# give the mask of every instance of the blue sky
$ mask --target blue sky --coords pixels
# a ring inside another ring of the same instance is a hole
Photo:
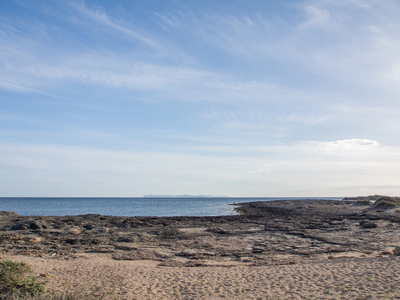
[[[400,3],[396,1],[353,0],[267,1],[256,0],[204,1],[153,0],[117,1],[5,0],[0,6],[0,196],[141,196],[147,194],[205,194],[237,196],[346,196],[372,194],[400,195],[400,38]]]

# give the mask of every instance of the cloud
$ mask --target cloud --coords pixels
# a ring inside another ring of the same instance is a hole
[[[36,53],[30,50],[24,55],[25,61],[18,59],[14,60],[11,48],[8,54],[9,62],[5,67],[0,85],[5,89],[17,91],[38,93],[56,97],[55,92],[51,92],[53,86],[62,86],[67,89],[70,84],[85,84],[91,86],[99,86],[117,89],[121,88],[136,91],[146,91],[162,93],[165,99],[184,101],[205,101],[218,102],[230,101],[249,102],[256,101],[271,102],[288,101],[296,97],[304,97],[300,92],[283,87],[268,81],[257,81],[239,80],[231,75],[183,66],[173,66],[133,60],[125,55],[116,56],[111,52],[92,51],[75,54],[66,54],[64,58],[58,61],[43,59],[39,53],[39,48]]]
[[[205,190],[216,190],[215,186],[211,189],[210,185],[216,185],[218,181],[224,178],[225,184],[231,180],[236,181],[239,173],[233,170],[240,168],[241,163],[219,158],[178,153],[111,151],[89,148],[59,146],[55,145],[2,145],[0,163],[2,171],[0,175],[4,180],[1,188],[5,195],[15,193],[15,185],[6,186],[19,177],[18,181],[29,186],[39,178],[42,192],[47,190],[44,185],[57,186],[59,194],[76,195],[91,195],[96,194],[113,196],[117,195],[128,196],[138,196],[156,191],[164,192],[168,194],[185,193],[200,193]]]
[[[135,91],[153,91],[161,93],[170,99],[197,99],[201,101],[220,101],[224,99],[235,101],[295,102],[309,104],[309,99],[316,99],[318,103],[333,103],[332,98],[343,98],[343,85],[359,84],[365,86],[365,81],[369,82],[368,91],[372,87],[381,88],[374,92],[389,101],[388,90],[381,90],[385,85],[397,93],[397,61],[400,45],[397,40],[397,29],[390,20],[383,20],[382,16],[390,8],[396,10],[396,6],[392,7],[386,5],[376,7],[376,3],[363,8],[356,2],[336,4],[332,2],[309,1],[291,8],[304,14],[297,23],[289,19],[279,19],[257,12],[238,15],[198,12],[191,12],[183,9],[152,13],[174,34],[165,38],[154,28],[150,32],[117,16],[111,16],[104,8],[75,2],[70,5],[78,15],[70,23],[75,22],[76,29],[81,29],[89,40],[95,37],[84,27],[96,25],[105,35],[118,36],[120,41],[116,44],[136,42],[132,47],[121,51],[103,43],[91,48],[84,41],[67,48],[53,47],[54,51],[45,49],[44,36],[51,40],[55,37],[50,28],[42,27],[41,31],[47,34],[36,36],[38,41],[20,33],[28,29],[29,24],[21,25],[25,29],[11,35],[9,30],[4,30],[3,62],[4,66],[1,84],[4,89],[28,89],[50,93],[50,87],[78,83],[128,89]],[[183,32],[182,38],[188,36],[208,45],[207,50],[233,61],[239,58],[243,63],[256,64],[257,70],[263,70],[262,75],[254,73],[241,74],[222,70],[211,70],[210,66],[193,63],[187,65],[188,57],[194,63],[200,55],[191,49],[189,56],[187,46],[172,38]],[[299,87],[292,83],[269,78],[291,77],[293,64],[301,67],[301,73],[314,73],[317,88],[307,86]],[[352,87],[355,95],[334,102],[352,102],[367,105],[360,95],[363,89]],[[365,11],[366,17],[351,21],[347,12],[348,7]],[[333,77],[332,90],[324,84],[327,90],[319,92],[317,87],[322,80]],[[155,55],[147,56],[149,51],[138,50],[141,46],[152,48]],[[184,59],[185,64],[171,63],[174,56]],[[279,63],[279,68],[270,68],[271,61]],[[20,46],[29,43],[29,48]],[[159,55],[164,59],[153,59]],[[43,52],[51,54],[44,57]],[[136,49],[142,54],[137,56]]]
[[[394,15],[400,13],[400,7],[391,1],[383,3],[374,1],[362,4],[358,1],[312,1],[316,5],[303,7],[307,15],[306,21],[298,26],[301,37],[294,35],[291,43],[297,43],[293,49],[298,53],[292,56],[296,61],[311,64],[311,68],[315,71],[336,77],[353,84],[369,84],[377,88],[383,85],[388,86],[392,85],[386,74],[390,74],[394,63],[398,61],[400,44],[397,37],[400,33],[397,20]]]
[[[2,144],[0,148],[1,186],[4,195],[18,194],[12,181],[18,178],[20,184],[30,186],[39,178],[43,196],[46,192],[45,185],[58,188],[62,195],[83,196],[107,195],[112,196],[139,196],[156,191],[169,194],[184,193],[200,193],[227,194],[235,196],[266,196],[271,195],[294,196],[330,195],[337,196],[348,195],[350,185],[357,194],[361,189],[374,194],[374,188],[379,186],[380,191],[400,192],[396,187],[399,181],[400,149],[381,145],[374,141],[362,139],[353,139],[328,142],[307,142],[290,145],[282,145],[258,147],[242,146],[220,148],[218,152],[214,150],[194,149],[182,147],[163,152],[117,151],[85,147],[52,145]],[[339,188],[345,189],[342,194]]]
[[[256,157],[270,157],[271,160],[276,159],[279,161],[281,157],[292,157],[294,161],[299,161],[301,162],[309,160],[324,160],[329,161],[333,159],[339,159],[345,162],[356,160],[364,160],[368,158],[374,160],[380,157],[384,157],[389,160],[400,154],[399,148],[386,146],[381,146],[377,141],[365,139],[355,139],[350,139],[331,141],[300,141],[289,144],[263,145],[262,143],[254,144],[237,145],[236,143],[227,143],[223,145],[204,147],[198,148],[209,151],[243,154],[250,154]],[[197,151],[193,146],[192,151]]]
[[[307,12],[307,17],[305,21],[299,25],[297,26],[301,30],[309,30],[312,28],[316,28],[320,29],[325,26],[324,25],[328,24],[331,19],[331,15],[329,11],[329,10],[315,6],[307,6],[303,9]]]
[[[89,8],[86,4],[83,3],[71,2],[71,6],[84,17],[97,24],[102,25],[114,32],[121,33],[137,40],[142,43],[146,44],[148,46],[156,48],[163,48],[150,34],[143,33],[140,29],[136,28],[129,28],[133,26],[131,25],[123,24],[123,22],[114,20],[99,6],[93,6]]]
[[[274,78],[275,85],[286,86],[289,81],[292,88],[299,82],[304,93],[308,93],[307,97],[316,99],[319,104],[344,103],[353,103],[365,106],[374,106],[375,101],[371,97],[380,97],[381,103],[390,101],[393,106],[392,99],[400,95],[398,82],[400,73],[398,65],[400,49],[398,22],[396,16],[400,11],[399,5],[392,1],[382,3],[375,1],[364,3],[357,1],[315,1],[302,1],[293,6],[286,6],[287,14],[272,15],[262,11],[248,11],[235,15],[225,12],[200,11],[193,12],[183,9],[177,12],[172,11],[156,14],[164,27],[175,34],[179,33],[197,45],[205,45],[227,61],[239,60],[246,63],[249,70],[253,70],[250,76],[255,76],[255,70],[259,70],[257,75],[266,78]],[[306,83],[302,84],[305,77]]]
[[[303,143],[307,147],[313,148],[324,151],[329,152],[344,151],[348,153],[351,152],[357,152],[365,150],[374,150],[380,145],[377,141],[365,139],[344,139],[346,140],[341,140],[329,142],[320,142],[312,141]]]

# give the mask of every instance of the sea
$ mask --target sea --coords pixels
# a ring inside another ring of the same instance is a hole
[[[74,197],[0,197],[0,211],[6,211],[15,212],[23,216],[60,216],[75,215],[96,214],[112,216],[151,216],[160,217],[183,216],[213,216],[234,215],[238,213],[234,210],[236,204],[247,202],[285,200],[317,199],[338,200],[343,198],[321,197],[316,198],[292,197],[288,198],[260,197],[255,198],[249,197],[146,197],[120,198]]]

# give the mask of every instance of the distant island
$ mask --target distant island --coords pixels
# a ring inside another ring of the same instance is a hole
[[[147,198],[229,198],[229,196],[223,195],[185,195],[145,195],[142,197]]]

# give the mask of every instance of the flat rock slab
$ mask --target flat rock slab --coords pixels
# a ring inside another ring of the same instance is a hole
[[[239,264],[258,265],[300,262],[305,259],[312,259],[346,253],[359,253],[365,255],[384,253],[387,247],[400,247],[400,210],[371,210],[362,206],[354,206],[352,201],[304,200],[284,200],[282,201],[258,202],[239,204],[237,210],[241,215],[208,217],[121,217],[93,215],[42,217],[38,216],[22,216],[9,212],[0,212],[0,251],[4,253],[40,256],[55,256],[61,258],[71,258],[85,252],[98,252],[107,253],[116,259],[137,260],[143,259],[160,261],[162,265],[180,265],[191,266],[211,264]],[[276,258],[285,254],[285,258]]]

